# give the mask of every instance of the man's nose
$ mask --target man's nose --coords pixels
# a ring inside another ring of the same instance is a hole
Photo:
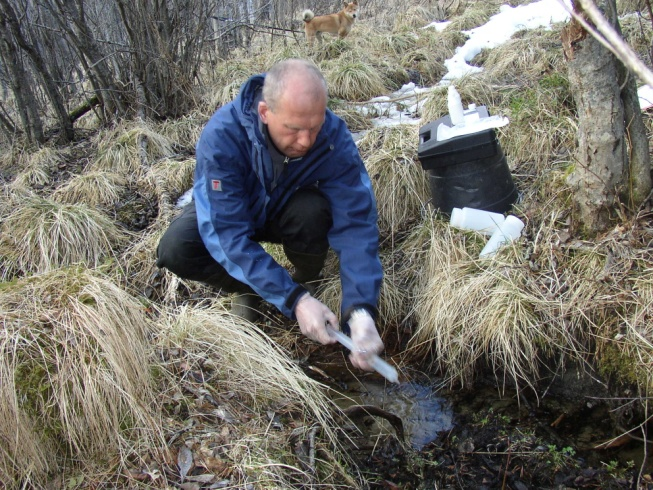
[[[302,130],[304,131],[299,131],[298,136],[298,144],[305,148],[309,148],[310,147],[312,143],[311,138],[311,134],[309,130]]]

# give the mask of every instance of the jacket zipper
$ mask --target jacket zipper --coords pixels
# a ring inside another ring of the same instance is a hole
[[[332,149],[332,145],[329,145],[326,149],[316,156],[313,160],[313,162],[310,167],[306,169],[302,172],[298,172],[294,179],[290,182],[286,188],[277,201],[277,205],[270,210],[269,217],[271,219],[277,214],[278,208],[284,204],[289,194],[294,190],[296,182],[304,175],[312,170],[315,166],[319,164],[319,160],[325,155]],[[288,160],[288,157],[285,158]]]

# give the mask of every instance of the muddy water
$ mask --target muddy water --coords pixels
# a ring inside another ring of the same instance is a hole
[[[568,447],[573,447],[575,451],[573,458],[568,458],[571,466],[598,468],[602,473],[601,478],[608,478],[605,468],[616,463],[621,468],[631,467],[635,473],[649,474],[653,469],[650,446],[632,438],[625,438],[609,447],[600,446],[619,435],[620,430],[612,421],[610,405],[604,401],[606,395],[593,378],[585,380],[577,373],[570,373],[561,380],[551,384],[545,396],[537,397],[512,390],[500,390],[491,382],[466,393],[438,389],[437,380],[431,380],[425,375],[399,375],[403,382],[398,385],[391,384],[375,373],[365,374],[351,368],[341,351],[310,360],[316,377],[333,388],[332,398],[343,409],[357,405],[375,406],[402,418],[406,440],[414,450],[425,454],[443,442],[443,434],[457,434],[461,441],[468,436],[473,439],[475,433],[488,432],[491,426],[496,426],[498,436],[487,433],[483,443],[493,447],[497,441],[491,438],[505,439],[506,434],[531,434],[522,444],[529,449],[522,454],[546,454],[548,459]],[[381,417],[367,417],[364,428],[369,436],[392,434],[395,429],[389,422]],[[472,445],[483,453],[480,440],[476,439]]]
[[[334,390],[332,399],[342,410],[357,405],[369,405],[377,407],[402,419],[406,443],[407,441],[414,450],[419,450],[437,438],[438,434],[451,429],[453,422],[453,409],[450,402],[437,393],[437,385],[426,378],[418,380],[409,380],[396,384],[389,383],[376,373],[364,373],[350,371],[342,353],[337,352],[314,363],[315,367],[324,374],[322,381],[326,381]],[[369,433],[381,435],[394,432],[394,428],[383,417],[376,417],[368,421],[366,429]]]
[[[453,421],[453,411],[450,403],[435,392],[434,388],[414,382],[404,382],[398,385],[388,385],[381,380],[375,379],[368,380],[354,380],[349,383],[346,397],[341,394],[336,394],[333,399],[341,408],[345,409],[354,405],[370,405],[378,407],[399,417],[402,421],[406,439],[413,449],[420,450],[427,444],[435,440],[440,432],[451,429]],[[368,430],[379,434],[390,433],[394,430],[387,421],[377,416]]]

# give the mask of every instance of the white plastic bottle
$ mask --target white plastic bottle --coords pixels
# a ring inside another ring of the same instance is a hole
[[[509,215],[492,235],[479,255],[480,258],[487,258],[492,257],[501,246],[512,241],[513,240],[520,237],[524,224],[520,219],[513,215]]]
[[[450,226],[461,229],[477,231],[490,237],[498,227],[504,222],[505,218],[503,214],[467,207],[453,209],[451,213]]]
[[[449,85],[448,90],[448,105],[449,115],[453,126],[465,123],[464,112],[462,103],[460,95],[457,91],[454,85]]]

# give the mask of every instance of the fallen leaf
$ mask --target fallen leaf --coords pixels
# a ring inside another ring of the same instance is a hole
[[[237,420],[225,407],[221,406],[212,411],[212,414],[221,420],[227,423],[233,424],[237,422]]]
[[[179,467],[181,482],[183,482],[190,469],[193,464],[193,455],[190,449],[187,446],[183,445],[179,449],[177,460],[178,467]]]
[[[183,490],[198,490],[201,488],[199,484],[195,483],[188,482],[186,483],[182,483],[179,487]]]
[[[215,478],[215,474],[202,474],[204,475],[188,476],[187,479],[190,483],[191,482],[203,483],[204,484],[212,482]]]

